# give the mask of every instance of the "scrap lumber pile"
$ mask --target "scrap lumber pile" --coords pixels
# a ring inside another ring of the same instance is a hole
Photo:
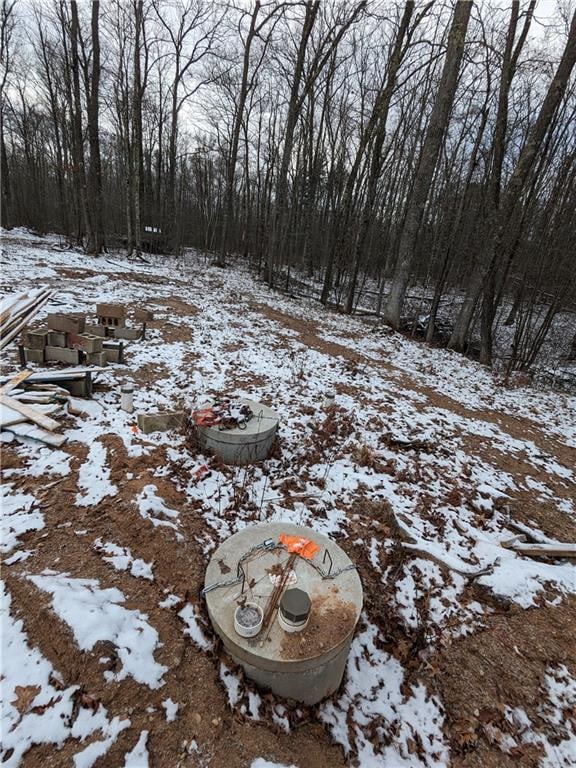
[[[538,558],[543,557],[548,558],[576,558],[576,544],[568,542],[538,541],[527,541],[528,537],[526,534],[521,534],[512,539],[501,542],[501,546],[512,550],[520,555]]]
[[[93,388],[92,376],[96,373],[105,369],[102,367],[74,367],[65,369],[33,372],[30,370],[22,371],[22,374],[26,374],[21,381],[21,386],[27,389],[33,386],[43,384],[52,384],[62,388],[74,397],[89,398],[92,396]],[[7,377],[0,377],[0,385],[10,382],[15,376],[9,376]]]
[[[55,293],[47,289],[35,290],[5,298],[0,305],[0,349],[2,349],[15,338],[29,324],[32,319]]]
[[[53,372],[47,371],[34,373],[30,370],[24,370],[17,374],[0,379],[0,426],[2,431],[21,437],[31,438],[52,447],[60,447],[66,440],[66,436],[56,433],[61,424],[54,418],[67,413],[77,415],[84,410],[74,402],[74,397],[90,397],[92,393],[92,375],[103,368],[72,368]]]
[[[70,392],[54,384],[34,384],[29,390],[19,389],[18,385],[30,376],[31,371],[22,371],[0,387],[0,409],[1,429],[21,437],[28,437],[54,447],[60,447],[66,440],[66,436],[55,433],[60,425],[52,416],[64,414],[66,405],[70,397]]]

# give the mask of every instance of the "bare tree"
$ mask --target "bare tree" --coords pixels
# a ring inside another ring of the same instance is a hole
[[[0,171],[2,178],[2,198],[3,226],[8,227],[11,221],[11,196],[10,173],[5,138],[5,129],[4,120],[6,108],[6,88],[12,65],[12,45],[15,27],[15,16],[14,11],[16,0],[2,0],[0,11],[0,62],[2,71],[0,77]]]
[[[397,262],[392,283],[385,310],[385,319],[394,329],[399,327],[402,307],[410,276],[410,269],[414,254],[416,242],[442,141],[446,129],[454,98],[472,4],[466,0],[458,0],[455,8],[449,36],[445,62],[436,98],[423,144],[399,242]]]

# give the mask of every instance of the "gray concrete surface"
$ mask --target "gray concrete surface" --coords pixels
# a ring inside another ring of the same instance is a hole
[[[265,460],[268,456],[275,438],[279,422],[279,417],[272,409],[260,403],[246,399],[239,400],[250,407],[254,415],[252,419],[246,423],[245,428],[239,428],[220,430],[217,426],[211,427],[196,427],[196,434],[201,447],[207,449],[221,457],[226,464],[244,465]]]
[[[308,704],[314,704],[337,690],[341,682],[356,624],[362,608],[363,596],[360,579],[355,569],[346,571],[332,580],[326,580],[303,558],[297,557],[293,568],[296,581],[288,586],[296,586],[310,594],[312,606],[309,624],[301,633],[293,634],[285,633],[278,623],[276,610],[268,627],[255,638],[241,638],[234,630],[234,610],[242,596],[240,583],[213,589],[206,593],[206,603],[213,626],[233,660],[243,667],[248,677],[278,695]],[[321,547],[312,562],[328,570],[328,561],[321,563],[327,548],[332,558],[334,573],[352,564],[347,555],[329,538],[311,529],[288,523],[266,523],[246,528],[228,539],[214,552],[206,572],[205,588],[235,577],[239,559],[247,552],[267,539],[277,542],[281,533],[303,536],[316,542]],[[247,576],[244,596],[265,609],[274,586],[269,573],[286,562],[290,554],[284,549],[258,550],[244,565]],[[338,625],[338,619],[344,606],[347,613],[347,623]]]

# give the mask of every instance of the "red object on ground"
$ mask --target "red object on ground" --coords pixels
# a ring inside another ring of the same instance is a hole
[[[204,478],[206,475],[210,473],[210,470],[206,464],[203,464],[197,469],[193,471],[193,474],[196,480],[200,480]]]
[[[312,559],[320,549],[319,545],[307,538],[298,536],[292,536],[282,533],[279,538],[279,541],[286,546],[288,552],[297,554],[307,559]]]
[[[218,422],[219,418],[220,418],[213,408],[209,408],[201,409],[193,411],[192,416],[193,421],[199,426],[211,426]]]

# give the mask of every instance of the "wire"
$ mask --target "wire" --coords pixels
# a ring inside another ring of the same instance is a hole
[[[279,548],[284,549],[281,545],[277,545],[272,539],[266,539],[265,541],[255,546],[246,552],[239,560],[237,566],[237,573],[236,577],[221,582],[217,582],[204,588],[201,592],[201,595],[204,596],[209,592],[215,589],[231,586],[245,579],[245,574],[243,566],[244,562],[248,559],[255,553],[261,551],[272,551]]]
[[[243,581],[246,577],[244,570],[244,563],[254,554],[261,551],[273,551],[277,549],[288,550],[284,545],[278,544],[271,539],[266,539],[265,541],[255,546],[246,552],[239,560],[237,566],[237,573],[236,577],[223,581],[214,583],[204,588],[201,592],[201,596],[205,596],[208,593],[216,589],[227,587]],[[352,563],[336,571],[328,573],[322,567],[303,557],[297,553],[294,553],[302,560],[315,569],[323,580],[332,580],[344,573],[353,570],[357,570],[356,565]]]

